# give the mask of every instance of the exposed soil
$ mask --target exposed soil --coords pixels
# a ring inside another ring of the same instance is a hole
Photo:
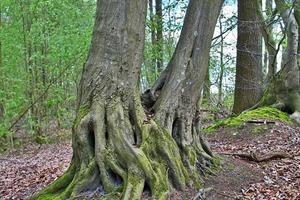
[[[193,188],[188,188],[184,191],[176,191],[171,195],[170,199],[174,200],[191,199],[206,199],[215,200],[247,198],[252,199],[283,199],[293,200],[300,199],[300,129],[296,127],[291,127],[277,122],[275,125],[255,124],[247,125],[239,128],[221,129],[215,133],[207,136],[213,150],[220,153],[253,153],[266,154],[270,152],[275,152],[282,151],[290,155],[290,158],[280,159],[257,163],[246,160],[238,156],[222,156],[221,165],[215,175],[208,175],[205,179],[204,189],[197,191]],[[57,178],[67,169],[72,155],[71,143],[68,140],[57,144],[39,145],[29,145],[25,148],[16,150],[0,155],[0,195],[1,199],[24,199],[44,187]],[[148,199],[147,194],[144,194],[145,199]]]
[[[223,165],[219,173],[214,176],[207,177],[205,184],[205,188],[209,188],[211,190],[207,194],[205,199],[212,200],[218,200],[233,199],[241,195],[241,191],[240,193],[242,187],[246,187],[250,184],[254,183],[260,180],[262,173],[257,169],[252,168],[251,164],[248,163],[242,160],[235,159],[227,157],[223,160]]]

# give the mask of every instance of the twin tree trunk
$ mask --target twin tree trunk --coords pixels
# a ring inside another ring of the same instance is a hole
[[[255,11],[256,3],[254,0],[238,0],[238,31],[237,50],[236,73],[235,92],[234,96],[234,100],[233,113],[238,114],[247,109],[255,105],[260,99],[262,95],[263,89],[262,58],[262,38],[260,33],[258,19],[257,15]]]
[[[143,51],[147,0],[118,0],[114,1],[98,0],[95,24],[91,46],[88,58],[84,67],[78,95],[78,102],[77,115],[73,128],[73,157],[69,168],[65,174],[49,186],[33,197],[33,199],[61,199],[74,198],[84,192],[99,190],[104,193],[120,192],[123,199],[133,200],[141,198],[145,186],[149,187],[153,199],[167,199],[172,188],[181,189],[192,184],[197,187],[202,186],[201,174],[205,173],[213,163],[213,156],[209,148],[203,140],[199,131],[198,110],[201,89],[208,66],[209,51],[215,25],[223,0],[191,0],[188,7],[181,36],[174,54],[167,68],[159,79],[155,90],[150,91],[155,97],[151,106],[152,114],[146,115],[140,99],[139,78]]]

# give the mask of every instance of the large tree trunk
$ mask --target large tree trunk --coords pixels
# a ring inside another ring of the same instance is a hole
[[[299,47],[299,33],[300,11],[300,1],[296,0],[295,7],[295,15],[292,11],[286,4],[283,0],[275,0],[276,4],[276,7],[280,14],[284,22],[285,28],[285,32],[287,39],[286,59],[284,61],[282,68],[271,81],[263,97],[257,106],[273,105],[278,107],[290,113],[294,113],[293,115],[296,119],[300,121],[300,79],[299,58],[296,57],[300,54]]]
[[[99,189],[106,193],[118,191],[122,193],[122,199],[140,199],[145,185],[149,186],[153,199],[167,199],[171,188],[182,189],[189,184],[193,184],[199,188],[201,184],[200,174],[204,173],[213,162],[212,155],[208,147],[203,141],[199,133],[197,115],[197,106],[208,63],[210,43],[222,0],[191,0],[187,12],[181,38],[171,62],[170,72],[155,106],[155,113],[154,117],[146,115],[141,104],[139,90],[139,76],[144,43],[144,30],[146,11],[146,0],[122,0],[114,1],[98,0],[97,4],[96,19],[91,47],[88,58],[84,67],[78,94],[77,116],[73,128],[73,156],[71,165],[66,173],[60,178],[38,194],[32,198],[37,199],[56,197],[60,199],[73,198],[82,192]]]
[[[194,141],[194,137],[198,136],[197,121],[195,118],[198,112],[199,101],[203,84],[208,68],[209,53],[211,41],[216,23],[221,7],[223,0],[200,1],[192,0],[189,4],[180,38],[175,51],[167,68],[162,74],[156,85],[157,87],[152,88],[152,93],[156,96],[155,92],[160,94],[152,108],[155,115],[155,119],[167,128],[172,134],[181,148],[187,145],[185,144],[190,144]]]
[[[238,31],[237,50],[236,73],[235,92],[234,96],[234,100],[233,113],[238,114],[244,110],[249,108],[256,104],[260,100],[262,93],[263,86],[262,61],[262,40],[258,24],[258,19],[255,11],[255,1],[243,0],[238,0]]]

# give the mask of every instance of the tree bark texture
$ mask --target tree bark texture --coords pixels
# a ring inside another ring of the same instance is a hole
[[[208,67],[209,55],[209,51],[214,29],[221,7],[223,1],[217,0],[212,1],[190,1],[180,38],[172,58],[167,68],[162,74],[158,81],[161,81],[159,87],[153,88],[155,97],[155,91],[159,90],[159,95],[153,107],[153,111],[155,114],[155,119],[158,121],[172,133],[174,138],[177,140],[179,146],[183,146],[192,142],[195,131],[195,121],[193,121],[198,108],[201,91]]]
[[[234,100],[233,113],[238,114],[244,110],[249,108],[256,104],[260,100],[262,93],[263,88],[262,85],[263,81],[262,66],[262,40],[259,28],[258,18],[255,11],[255,1],[243,0],[238,0],[238,30],[237,51],[236,72],[235,89]]]
[[[34,196],[33,199],[54,198],[60,199],[75,198],[82,192],[99,190],[105,194],[118,192],[122,194],[121,199],[131,200],[140,199],[145,186],[149,186],[153,199],[167,199],[172,188],[182,189],[191,184],[201,187],[201,174],[205,174],[214,163],[213,156],[208,146],[199,133],[197,115],[197,107],[203,82],[208,65],[208,58],[211,40],[218,15],[222,4],[222,0],[191,0],[189,4],[180,41],[170,64],[170,71],[161,92],[155,104],[155,115],[146,115],[141,103],[139,85],[139,76],[144,44],[144,34],[147,0],[118,0],[114,1],[98,0],[93,36],[88,58],[84,67],[78,93],[77,116],[74,123],[72,140],[73,148],[73,157],[68,171],[59,179]]]

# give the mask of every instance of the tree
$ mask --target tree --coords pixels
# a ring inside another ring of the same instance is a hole
[[[300,122],[300,75],[299,60],[298,56],[300,52],[299,41],[300,10],[300,1],[296,0],[291,8],[285,1],[281,0],[275,0],[276,7],[284,23],[284,27],[285,33],[287,39],[287,43],[286,52],[287,52],[286,59],[284,59],[282,64],[282,68],[272,79],[268,85],[263,97],[256,107],[270,105],[272,105],[294,115],[291,116]],[[292,11],[294,8],[295,12]]]
[[[256,0],[255,4],[256,4],[255,8],[255,12],[257,13],[258,20],[260,24],[259,26],[263,37],[265,46],[268,54],[265,58],[266,59],[267,57],[267,64],[268,71],[266,79],[266,81],[264,82],[268,83],[275,75],[277,71],[277,65],[276,54],[277,56],[276,50],[277,52],[276,46],[276,42],[273,35],[272,25],[268,24],[265,19],[262,12],[261,5],[261,0]],[[267,16],[271,18],[272,12],[272,0],[267,0],[266,3]],[[266,20],[269,21],[271,20]]]
[[[43,197],[64,199],[77,196],[81,192],[98,188],[102,188],[108,193],[118,190],[122,192],[122,199],[140,199],[145,185],[149,186],[153,199],[166,199],[171,185],[178,189],[183,189],[187,184],[193,183],[200,188],[200,172],[205,173],[206,168],[213,164],[213,155],[199,133],[198,107],[201,91],[208,65],[209,51],[216,21],[222,4],[222,0],[191,0],[188,7],[181,36],[174,54],[168,66],[168,75],[164,78],[163,86],[153,108],[154,116],[146,115],[141,104],[139,85],[139,76],[144,43],[144,34],[147,2],[143,0],[111,1],[97,0],[96,20],[89,55],[84,67],[78,93],[77,117],[74,123],[72,140],[73,148],[73,157],[68,171],[60,178],[42,191],[32,198],[38,199]]]
[[[222,13],[218,21],[219,22],[220,40],[220,49],[219,53],[220,59],[220,70],[218,80],[218,104],[221,104],[223,97],[223,88],[222,90],[223,84],[223,80],[225,64],[223,60],[224,54],[224,37],[223,33],[222,18]]]
[[[3,60],[2,55],[2,47],[1,38],[0,41],[0,80],[1,78],[0,85],[0,93],[2,93],[3,81],[3,66],[2,68],[3,63],[2,58]],[[1,121],[4,115],[4,106],[2,101],[3,101],[1,97],[0,99],[0,121]],[[2,14],[1,10],[2,10],[0,6],[0,31],[2,27]]]
[[[204,82],[203,89],[203,93],[202,104],[206,105],[210,105],[211,101],[210,89],[211,85],[210,76],[210,68],[208,68]]]
[[[156,50],[157,44],[156,33],[156,29],[157,27],[155,21],[155,16],[153,10],[153,0],[149,0],[149,8],[150,26],[151,44],[151,55],[149,67],[148,67],[151,75],[148,75],[146,76],[148,84],[152,84],[150,78],[152,74],[152,77],[154,73],[154,80],[156,79],[157,75],[157,61]],[[144,60],[146,60],[145,58]]]
[[[235,89],[234,100],[233,113],[238,114],[244,110],[249,108],[256,104],[260,100],[262,93],[263,89],[262,85],[263,81],[262,70],[262,43],[261,36],[258,24],[258,20],[256,12],[254,12],[255,8],[255,1],[239,0],[238,3],[238,29],[237,50],[236,73]]]
[[[156,33],[157,55],[158,53],[157,62],[157,70],[159,74],[163,69],[163,23],[162,6],[162,0],[156,0],[155,8],[156,12],[157,29]]]

